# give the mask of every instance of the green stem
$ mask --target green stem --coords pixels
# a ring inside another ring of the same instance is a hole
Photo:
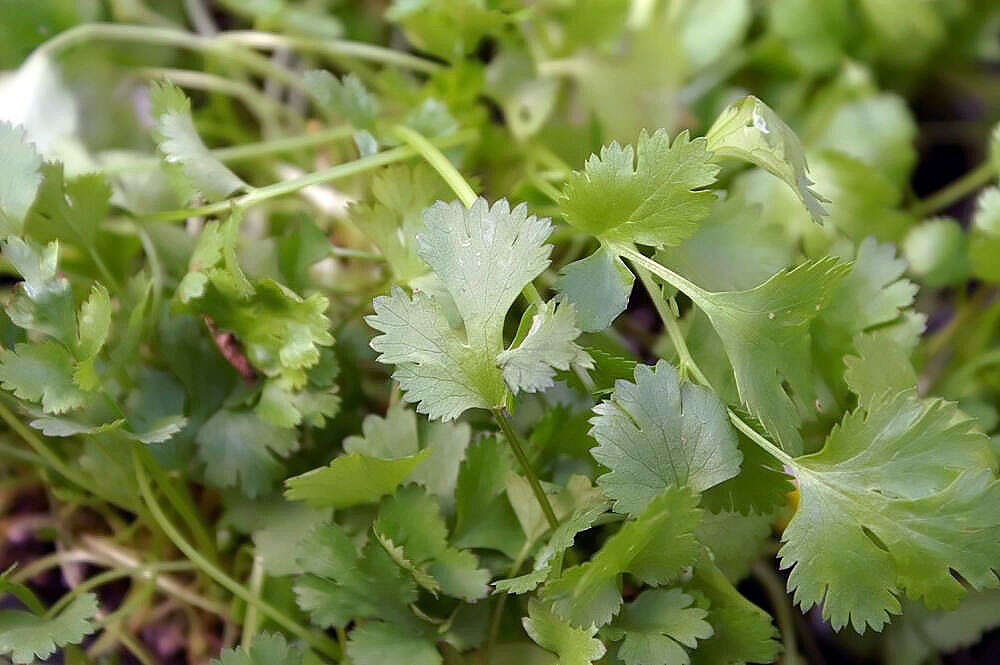
[[[241,646],[248,649],[252,644],[258,629],[258,624],[257,607],[251,603],[247,608],[243,624],[241,639]],[[255,596],[260,597],[261,590],[265,577],[263,563],[263,559],[260,555],[254,554],[253,561],[249,581],[249,589]]]
[[[642,254],[634,246],[624,245],[614,245],[610,248],[620,255],[626,258],[637,267],[642,267],[685,294],[701,307],[709,304],[710,293],[681,276]]]
[[[309,643],[314,648],[321,653],[336,660],[340,658],[340,650],[337,644],[324,635],[313,632],[277,608],[259,598],[204,557],[185,539],[169,520],[155,498],[139,454],[133,448],[133,465],[141,494],[157,524],[178,549],[193,563],[219,584],[244,601],[257,606],[259,611],[284,629]]]
[[[522,439],[515,429],[506,410],[502,406],[492,409],[494,418],[503,433],[523,470],[531,488],[551,528],[557,528],[559,521],[524,450]]]
[[[0,442],[0,455],[12,460],[33,466],[43,466],[51,469],[52,468],[48,461],[37,455],[28,451],[15,446]]]
[[[236,206],[246,208],[266,200],[290,194],[310,186],[322,184],[373,170],[379,167],[408,159],[418,155],[417,151],[408,146],[401,146],[380,153],[324,169],[296,178],[255,189],[242,196],[199,207],[160,212],[140,217],[140,221],[173,221],[225,212]],[[434,141],[438,146],[447,147],[457,145],[472,140],[476,134],[470,130],[460,132]]]
[[[391,133],[402,142],[417,152],[445,181],[466,207],[471,207],[477,198],[476,194],[464,177],[439,148],[418,132],[403,125],[397,125],[392,128]]]
[[[178,486],[147,449],[143,447],[139,449],[145,466],[149,471],[155,483],[161,490],[167,498],[170,504],[188,527],[200,549],[211,561],[218,563],[218,557],[214,541],[211,536],[198,508],[184,484],[180,490]]]
[[[925,218],[963,199],[976,190],[984,186],[998,174],[991,160],[987,161],[932,195],[915,203],[910,207],[909,212],[919,219]]]
[[[152,573],[185,571],[193,569],[193,564],[187,561],[173,561],[147,564],[136,568],[123,568],[108,570],[88,578],[71,589],[50,607],[46,613],[47,618],[53,617],[80,595],[95,588],[124,577],[143,576],[148,578]]]
[[[269,49],[293,49],[313,52],[333,58],[345,58],[375,62],[386,65],[391,65],[426,73],[432,73],[440,70],[444,67],[439,63],[394,49],[386,48],[371,44],[346,40],[320,40],[303,37],[253,31],[228,31],[219,34],[218,39],[252,48]]]
[[[493,613],[491,617],[486,646],[487,663],[490,663],[489,654],[491,654],[497,642],[502,623],[502,619],[508,594],[505,593],[499,596],[493,609]],[[527,540],[508,570],[507,577],[510,578],[517,576],[525,561],[533,549],[534,541]]]
[[[341,125],[312,133],[210,150],[212,156],[226,163],[245,161],[259,157],[291,152],[344,140],[352,136],[354,129],[348,125]],[[151,156],[147,158],[142,158],[109,165],[101,170],[106,174],[114,174],[137,170],[156,169],[162,162],[159,157]]]
[[[54,452],[49,448],[39,436],[22,422],[6,405],[0,402],[0,419],[4,420],[10,428],[22,438],[49,465],[68,480],[84,490],[90,490],[90,484],[85,477],[71,468]]]
[[[788,596],[782,581],[771,567],[761,561],[753,563],[752,570],[755,578],[760,582],[769,598],[777,620],[784,648],[782,659],[783,665],[807,665],[798,651],[794,617],[794,611],[790,604]]]

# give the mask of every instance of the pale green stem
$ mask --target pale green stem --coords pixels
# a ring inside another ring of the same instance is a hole
[[[552,529],[558,527],[559,521],[539,480],[525,452],[522,440],[512,423],[506,409],[499,407],[492,409],[494,418],[507,440],[525,475],[547,521]]]
[[[307,187],[326,183],[370,171],[382,166],[405,160],[417,156],[418,152],[408,146],[402,146],[346,163],[340,164],[299,177],[255,189],[242,196],[203,206],[155,213],[139,217],[140,221],[176,221],[191,217],[211,215],[227,211],[234,207],[247,208],[263,201],[294,193]],[[433,141],[439,146],[448,147],[471,141],[475,135],[473,131],[467,130]]]
[[[211,155],[222,162],[230,163],[295,151],[341,141],[352,136],[354,129],[347,124],[311,133],[259,142],[210,150]],[[110,165],[101,169],[104,173],[111,174],[142,169],[155,169],[163,162],[159,157],[152,156]]]
[[[290,49],[313,52],[333,58],[346,58],[374,62],[385,65],[391,65],[426,73],[432,73],[444,67],[439,63],[394,49],[390,49],[367,43],[344,40],[320,40],[303,37],[251,31],[228,31],[218,35],[219,39],[254,48],[265,49]]]
[[[241,642],[241,646],[248,649],[252,644],[258,630],[258,613],[257,608],[254,604],[249,604],[246,611],[242,629]],[[261,590],[265,577],[263,558],[258,554],[254,554],[253,561],[249,581],[249,589],[255,596],[260,597]]]
[[[247,603],[256,605],[260,612],[284,629],[309,643],[314,649],[327,656],[337,660],[340,656],[340,650],[337,644],[324,635],[313,632],[277,608],[258,597],[203,556],[185,539],[169,520],[155,498],[139,454],[133,448],[133,465],[141,494],[157,524],[178,549],[200,569],[219,584]]]
[[[90,484],[84,476],[68,466],[59,456],[48,447],[38,435],[21,421],[6,405],[0,402],[0,416],[14,432],[20,436],[26,443],[54,469],[68,480],[83,489],[90,490]]]
[[[126,577],[142,576],[152,580],[151,573],[184,571],[193,569],[193,564],[187,561],[151,563],[134,568],[123,568],[108,570],[88,578],[67,592],[47,610],[46,616],[51,618],[57,614],[77,597],[86,592],[118,579]]]
[[[927,217],[961,200],[986,184],[998,175],[992,161],[987,161],[932,195],[913,204],[909,212],[919,219]]]
[[[754,577],[761,583],[771,602],[778,623],[784,649],[782,657],[782,665],[807,665],[798,651],[793,610],[784,585],[782,581],[771,567],[761,561],[756,561],[752,567]]]
[[[624,245],[613,245],[611,249],[631,262],[638,267],[642,267],[687,295],[693,301],[701,307],[708,304],[710,293],[681,276],[642,254],[634,246]]]
[[[445,181],[466,207],[471,207],[477,198],[477,195],[459,171],[438,147],[418,132],[403,125],[397,125],[392,128],[391,133],[402,142],[416,151]]]

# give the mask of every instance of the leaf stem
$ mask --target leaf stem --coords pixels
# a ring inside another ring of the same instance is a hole
[[[993,162],[988,160],[930,196],[916,202],[910,207],[909,212],[919,219],[925,218],[963,199],[976,190],[984,186],[997,175]]]
[[[139,454],[134,447],[133,452],[133,465],[141,494],[157,524],[178,549],[193,563],[219,584],[244,601],[257,606],[261,613],[289,632],[304,640],[321,653],[336,660],[340,658],[340,650],[337,644],[324,635],[313,632],[277,608],[259,598],[204,557],[185,539],[169,520],[158,503],[152,491],[149,479]]]
[[[685,294],[701,307],[708,304],[708,300],[710,293],[662,265],[639,252],[635,246],[623,245],[612,245],[611,249],[627,259],[637,267],[642,267]]]
[[[290,194],[311,186],[329,182],[373,170],[381,166],[404,160],[418,155],[417,151],[408,146],[401,146],[380,153],[337,165],[295,178],[255,189],[242,196],[198,207],[159,212],[139,217],[139,221],[173,221],[225,212],[235,206],[246,208],[266,200]],[[474,138],[475,132],[469,129],[434,141],[439,146],[448,147],[467,142]]]
[[[108,570],[88,578],[72,588],[51,606],[46,613],[46,617],[53,617],[80,595],[90,590],[124,577],[144,576],[150,579],[151,573],[184,571],[191,570],[194,565],[187,561],[174,561],[145,564],[134,568],[120,568]]]
[[[345,40],[321,40],[296,36],[253,31],[228,31],[219,34],[217,38],[223,41],[237,43],[244,46],[263,49],[294,49],[313,52],[333,58],[345,58],[375,62],[385,65],[392,65],[424,73],[433,73],[444,68],[440,63],[394,49],[390,49],[367,43]]]
[[[494,418],[503,433],[523,470],[531,488],[551,528],[557,528],[559,521],[524,450],[523,441],[515,429],[505,408],[499,407],[492,409]]]
[[[439,148],[417,131],[403,125],[395,125],[391,131],[392,135],[417,152],[445,181],[466,207],[471,207],[477,198],[476,194],[464,177]]]
[[[797,644],[794,616],[785,587],[782,581],[771,567],[762,561],[757,561],[752,566],[753,575],[760,582],[771,602],[778,623],[784,649],[782,660],[783,665],[807,665],[798,651]]]
[[[66,464],[55,452],[51,450],[39,436],[27,426],[4,404],[0,401],[0,419],[4,420],[10,428],[56,471],[70,481],[85,490],[91,490],[90,485],[84,477]]]
[[[243,623],[241,638],[241,646],[248,649],[252,644],[258,630],[258,614],[257,607],[250,603],[247,608]],[[265,578],[263,563],[263,558],[258,554],[253,555],[253,561],[248,582],[250,590],[255,596],[260,597],[261,589]]]

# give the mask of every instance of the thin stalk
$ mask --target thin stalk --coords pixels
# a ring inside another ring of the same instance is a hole
[[[209,151],[212,156],[226,163],[231,163],[250,160],[255,158],[290,152],[345,140],[352,136],[354,129],[348,125],[341,125],[311,133],[240,145],[214,149]],[[161,163],[161,158],[154,156],[110,165],[102,169],[105,174],[114,174],[129,171],[151,169],[157,168]]]
[[[984,186],[998,174],[991,160],[987,161],[979,166],[928,197],[916,202],[910,207],[909,212],[919,219],[927,217],[963,199],[976,190]]]
[[[794,617],[794,612],[782,581],[770,566],[761,561],[756,561],[752,567],[753,575],[760,582],[769,598],[777,620],[784,648],[782,659],[783,665],[807,665],[805,661],[798,651]]]
[[[615,245],[611,248],[621,256],[625,257],[637,267],[642,267],[682,292],[699,306],[708,305],[709,292],[696,285],[653,260],[640,253],[634,246],[624,245]]]
[[[252,48],[267,49],[293,49],[301,51],[309,51],[333,58],[345,58],[375,62],[380,64],[397,66],[415,71],[426,73],[432,73],[444,68],[440,63],[403,52],[366,43],[343,40],[320,40],[303,37],[253,31],[228,31],[220,34],[219,39]]]
[[[33,466],[43,466],[51,469],[52,468],[48,461],[37,455],[29,451],[4,443],[0,440],[0,456]]]
[[[559,521],[524,450],[523,441],[515,429],[506,410],[502,406],[492,409],[494,418],[503,433],[523,470],[531,488],[551,528],[557,528]]]
[[[158,526],[181,552],[200,569],[219,584],[247,603],[256,605],[261,613],[271,619],[282,628],[306,641],[319,652],[335,660],[340,658],[340,650],[337,644],[324,635],[313,632],[277,608],[258,597],[203,556],[187,541],[169,520],[154,496],[149,480],[139,455],[133,448],[133,465],[141,494]]]
[[[29,57],[55,57],[76,46],[93,41],[117,41],[134,42],[149,45],[170,46],[186,49],[227,59],[263,76],[273,78],[306,94],[311,94],[301,78],[296,74],[274,63],[257,53],[241,48],[237,42],[224,39],[222,35],[208,37],[173,28],[93,22],[79,25],[62,32],[36,49]]]
[[[477,195],[462,175],[438,147],[418,132],[403,125],[397,125],[392,128],[391,133],[402,142],[417,152],[445,181],[466,207],[471,207],[477,198]]]
[[[153,563],[134,568],[121,568],[108,570],[88,578],[71,589],[50,607],[46,613],[47,618],[53,617],[80,595],[95,588],[124,577],[144,576],[148,579],[156,579],[151,577],[151,573],[192,570],[194,565],[187,561]]]
[[[255,189],[242,196],[203,206],[155,213],[139,217],[139,221],[173,221],[216,214],[227,211],[234,207],[248,207],[267,200],[296,192],[310,186],[322,184],[373,170],[379,167],[408,159],[419,155],[414,149],[408,146],[401,146],[380,153],[324,169],[299,177]],[[469,141],[476,135],[472,130],[457,133],[434,141],[438,146],[449,147]]]
[[[258,614],[256,605],[249,604],[247,608],[243,623],[241,638],[241,646],[248,649],[252,644],[258,630]],[[263,558],[259,555],[254,555],[250,576],[248,581],[250,590],[255,596],[260,597],[261,590],[265,577],[263,563]]]
[[[85,490],[90,490],[90,484],[85,477],[67,465],[55,452],[51,450],[39,436],[22,422],[6,405],[0,402],[0,418],[38,454],[46,463],[71,482]]]
[[[188,527],[200,549],[211,561],[218,563],[218,557],[214,541],[211,536],[205,523],[186,486],[183,485],[179,488],[147,449],[139,448],[145,466],[149,471],[154,481],[167,498],[170,504]]]
[[[84,563],[101,565],[102,561],[91,553],[81,550],[75,549],[71,550],[59,551],[38,558],[21,568],[16,569],[10,579],[14,582],[21,583],[50,568],[68,563]]]

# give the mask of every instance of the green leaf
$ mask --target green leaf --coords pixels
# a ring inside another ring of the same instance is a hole
[[[964,283],[970,276],[972,269],[969,259],[969,237],[958,222],[954,219],[942,217],[925,221],[911,228],[903,241],[902,250],[912,275],[916,276],[923,285],[929,287],[953,286]]]
[[[292,500],[304,501],[311,506],[342,508],[377,502],[382,496],[393,493],[397,488],[429,454],[429,449],[415,455],[387,460],[369,457],[358,453],[351,453],[337,457],[328,465],[286,480],[286,497]]]
[[[936,399],[922,400],[912,390],[873,399],[870,408],[853,411],[830,434],[822,451],[794,460],[793,470],[799,482],[800,507],[784,532],[780,555],[783,568],[792,568],[788,585],[804,610],[822,602],[824,617],[838,630],[849,622],[860,633],[868,626],[880,631],[891,615],[899,613],[902,593],[933,608],[955,606],[965,590],[952,573],[957,573],[976,590],[998,584],[995,566],[1000,557],[1000,542],[988,535],[1000,528],[1000,483],[995,476],[996,463],[986,438],[951,404]]]
[[[493,587],[499,592],[522,594],[533,590],[546,581],[552,572],[553,568],[552,564],[555,558],[573,546],[576,534],[589,529],[594,523],[607,509],[606,503],[602,502],[594,505],[583,506],[561,522],[553,532],[545,546],[541,548],[534,558],[533,570],[526,574],[513,578],[496,581]]]
[[[522,619],[523,626],[528,635],[540,646],[558,655],[557,665],[589,665],[603,656],[606,650],[604,644],[596,638],[597,628],[593,626],[582,628],[575,628],[561,619],[547,606],[533,599],[529,602],[528,615]]]
[[[23,280],[18,286],[12,299],[6,304],[5,309],[12,322],[22,328],[50,336],[68,348],[73,348],[77,340],[77,325],[74,300],[69,280],[58,271],[59,243],[53,242],[43,247],[12,235],[2,243],[3,256],[10,261]]]
[[[563,268],[555,285],[556,290],[562,294],[575,306],[577,313],[577,323],[582,331],[594,332],[606,329],[627,307],[635,277],[618,256],[603,246],[588,257],[571,263]]]
[[[627,572],[646,584],[661,585],[671,581],[696,560],[700,550],[693,533],[700,519],[696,495],[686,488],[674,487],[652,501],[639,517],[625,523],[619,531],[608,539],[590,561],[565,570],[561,576],[549,582],[542,591],[542,598],[551,603],[554,611],[575,626],[600,626],[608,623],[621,607],[622,599],[619,589],[620,576]]]
[[[755,515],[768,515],[787,504],[789,494],[795,490],[790,477],[782,471],[781,465],[776,460],[745,436],[742,432],[737,432],[739,449],[743,457],[739,474],[705,491],[702,496],[702,505],[712,511],[731,511],[745,515],[750,519]],[[748,415],[744,420],[753,420]]]
[[[808,326],[829,300],[834,288],[851,267],[830,257],[816,261],[803,263],[791,270],[782,271],[754,289],[734,292],[703,293],[695,300],[709,318],[722,341],[733,368],[740,397],[750,411],[781,443],[782,447],[794,454],[801,452],[802,442],[798,427],[802,420],[795,403],[811,406],[815,400]],[[787,383],[791,396],[784,387]]]
[[[688,592],[695,596],[698,606],[708,609],[707,621],[713,628],[713,635],[700,643],[692,658],[693,665],[731,665],[747,663],[767,663],[774,662],[781,650],[778,634],[768,614],[741,595],[705,553],[694,569],[691,581],[685,585]]]
[[[551,228],[547,220],[529,216],[523,203],[512,210],[504,199],[489,207],[481,197],[468,209],[458,202],[438,203],[424,211],[424,232],[418,236],[420,255],[443,284],[452,300],[418,291],[411,297],[395,286],[390,296],[375,298],[375,315],[366,317],[367,323],[381,333],[370,342],[381,363],[398,365],[392,377],[399,381],[407,401],[417,402],[417,410],[433,419],[452,420],[469,408],[490,408],[503,404],[508,396],[503,373],[498,365],[503,351],[503,324],[508,310],[523,288],[547,267],[551,246],[543,244]],[[530,368],[532,377],[544,376],[551,364],[537,357],[535,366],[520,365],[519,374]],[[445,308],[454,304],[464,325],[464,333],[453,328]],[[534,383],[519,388],[534,389]]]
[[[0,384],[20,398],[33,402],[40,402],[44,411],[51,414],[59,414],[82,407],[88,395],[75,384],[73,374],[74,358],[65,348],[52,342],[19,343],[12,349],[0,349]]]
[[[212,660],[212,665],[301,665],[303,661],[303,651],[298,648],[289,648],[283,635],[276,633],[262,633],[255,636],[253,643],[248,649],[245,645],[239,648],[224,649],[220,655],[219,659]]]
[[[379,100],[367,90],[356,74],[350,73],[339,80],[329,72],[324,70],[309,70],[303,76],[305,85],[319,102],[335,113],[349,122],[357,129],[372,129],[380,110]]]
[[[560,206],[568,222],[580,230],[611,242],[632,242],[659,247],[675,245],[694,234],[700,220],[707,216],[716,196],[703,189],[714,182],[719,168],[711,163],[704,138],[690,140],[686,131],[679,134],[672,144],[665,129],[651,135],[641,132],[636,149],[615,143],[602,147],[600,156],[592,155],[587,161],[585,171],[571,174],[564,189]]]
[[[381,505],[373,527],[379,539],[391,554],[398,547],[397,554],[405,559],[406,567],[413,571],[418,582],[435,594],[440,591],[447,595],[471,601],[485,597],[488,591],[489,571],[478,567],[478,559],[471,552],[450,547],[447,538],[447,528],[436,500],[418,487],[404,487]]]
[[[613,501],[615,512],[639,515],[654,498],[670,487],[687,487],[700,492],[733,477],[739,472],[742,456],[737,446],[736,436],[729,422],[724,404],[708,389],[686,382],[682,384],[675,369],[662,360],[653,368],[638,364],[635,369],[635,382],[617,381],[611,398],[595,406],[590,435],[600,443],[591,452],[595,459],[611,470],[598,479],[598,484]]]
[[[254,293],[254,288],[247,279],[239,264],[236,251],[243,214],[241,208],[234,208],[225,222],[213,220],[205,224],[198,236],[198,241],[190,258],[188,271],[178,286],[176,295],[183,304],[205,295],[206,286],[210,283],[222,293],[231,298],[244,299],[251,297]]]
[[[931,612],[916,604],[906,604],[902,617],[893,623],[886,632],[882,650],[887,665],[921,665],[940,653],[947,653],[974,645],[981,640],[984,634],[1000,624],[1000,591],[970,593],[955,610]]]
[[[759,206],[747,203],[742,197],[737,196],[716,202],[711,214],[700,223],[696,233],[677,246],[662,248],[656,253],[656,260],[709,291],[730,291],[750,289],[759,285],[791,263],[793,257],[783,230],[780,226],[762,222]]]
[[[765,547],[769,542],[772,531],[771,525],[774,520],[772,515],[754,513],[744,514],[734,511],[723,510],[717,513],[706,511],[696,532],[697,539],[712,553],[714,563],[729,581],[735,584],[747,576],[750,572],[752,564],[760,559]]]
[[[91,359],[95,357],[104,345],[110,332],[112,311],[110,296],[106,288],[98,283],[94,283],[89,298],[81,306],[78,318],[78,335],[76,352],[79,359]]]
[[[626,605],[622,614],[617,618],[608,631],[611,638],[623,641],[618,650],[618,658],[627,665],[687,665],[691,660],[684,648],[695,649],[699,641],[713,636],[712,626],[704,620],[709,613],[704,609],[692,606],[694,599],[679,589],[649,589],[640,594],[634,601]]]
[[[568,371],[572,365],[590,369],[593,364],[591,358],[573,341],[581,334],[576,325],[575,309],[571,303],[549,301],[534,313],[527,334],[519,341],[515,340],[512,346],[497,356],[497,363],[502,370],[505,382],[516,395],[519,391],[538,392],[552,387],[556,370]]]
[[[283,476],[285,469],[275,456],[286,457],[299,448],[296,431],[281,428],[268,424],[251,412],[220,409],[198,431],[196,438],[199,459],[205,464],[205,477],[209,484],[222,488],[239,486],[243,493],[252,498],[263,495],[271,490],[275,482]]]
[[[821,204],[826,201],[810,187],[814,184],[808,177],[808,168],[803,147],[795,134],[774,111],[759,99],[751,95],[724,110],[706,134],[707,150],[722,158],[735,158],[745,160],[765,169],[788,184],[795,192],[816,223],[827,213]]]
[[[65,181],[63,164],[56,162],[48,162],[42,165],[43,180],[25,222],[26,231],[33,239],[43,243],[56,241],[73,244],[87,251],[96,262],[100,260],[97,245],[98,234],[100,226],[108,216],[111,193],[110,185],[103,174],[87,174]]]
[[[373,620],[351,630],[347,644],[346,654],[355,665],[383,665],[389,663],[405,663],[415,665],[441,665],[443,660],[435,645],[434,640],[425,635],[409,631],[397,625]]]
[[[270,495],[261,499],[248,499],[238,492],[227,492],[225,496],[226,510],[218,524],[220,529],[231,529],[251,535],[255,550],[255,555],[261,558],[265,572],[273,576],[300,574],[302,570],[298,563],[299,543],[315,529],[329,521],[333,511],[329,509],[315,509],[305,504],[286,500],[280,495]]]
[[[879,399],[917,387],[918,378],[906,352],[883,331],[876,331],[859,335],[853,340],[857,355],[845,356],[844,361],[846,367],[844,377],[849,387],[858,397],[859,406],[869,411]]]
[[[397,282],[409,283],[429,272],[429,267],[417,253],[417,236],[423,229],[422,212],[436,200],[448,198],[448,189],[440,177],[426,165],[409,166],[405,165],[394,165],[374,174],[371,183],[371,196],[369,202],[353,205],[350,209],[351,218],[357,226],[380,251],[388,263]]]
[[[976,209],[973,219],[969,250],[973,274],[980,279],[990,282],[1000,282],[1000,225],[1000,188],[992,187],[983,192],[977,200]]]
[[[507,444],[496,437],[484,437],[470,446],[460,467],[455,492],[455,524],[452,535],[453,544],[461,547],[499,550],[512,559],[517,556],[524,542],[524,534],[512,509],[505,490],[506,479],[511,471],[513,462]]]
[[[42,161],[33,144],[29,143],[24,129],[5,122],[0,122],[0,154],[4,155],[3,163],[0,172],[0,236],[22,233],[24,220],[42,182],[41,168]]]
[[[340,525],[330,524],[318,528],[299,545],[299,563],[307,573],[296,579],[294,587],[299,607],[310,614],[313,623],[322,627],[345,627],[352,619],[377,618],[405,623],[412,617],[408,605],[417,600],[417,589],[410,575],[395,564],[379,543],[370,541],[360,553],[349,536]]]
[[[248,185],[211,154],[197,133],[191,113],[191,102],[178,87],[166,81],[152,83],[150,97],[155,125],[154,134],[166,168],[191,192],[199,194],[210,201],[222,200],[237,191],[247,189]]]
[[[0,654],[9,655],[14,663],[22,664],[33,663],[37,659],[46,660],[58,649],[68,645],[80,643],[83,638],[96,630],[96,626],[92,621],[98,613],[98,599],[93,593],[84,593],[79,596],[57,615],[50,619],[20,610],[0,610]]]

